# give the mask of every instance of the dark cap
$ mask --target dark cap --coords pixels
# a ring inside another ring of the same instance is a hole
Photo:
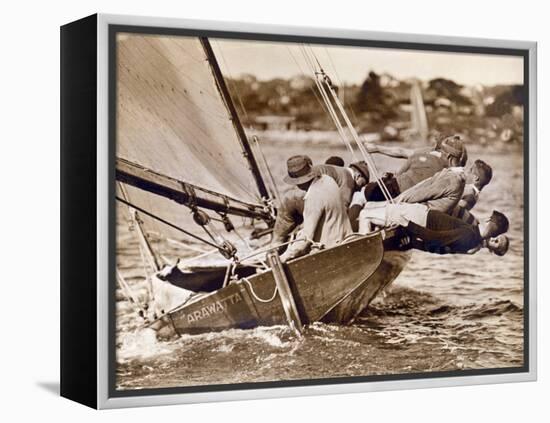
[[[308,182],[316,177],[320,175],[318,170],[313,169],[311,160],[308,156],[304,155],[291,156],[287,161],[287,169],[288,175],[284,177],[284,181],[289,184],[294,185],[299,185]]]
[[[467,153],[465,152],[466,148],[465,147],[464,142],[459,135],[454,135],[445,138],[441,142],[439,147],[440,151],[444,152],[453,157],[459,160],[461,166],[463,162],[465,163],[467,159]]]
[[[370,177],[368,164],[364,161],[359,161],[357,162],[351,163],[349,167],[355,169],[364,176],[368,184]]]
[[[342,167],[344,167],[345,164],[344,159],[338,156],[330,156],[325,162],[325,164]]]

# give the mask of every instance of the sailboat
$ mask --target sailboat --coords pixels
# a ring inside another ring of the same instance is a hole
[[[276,218],[277,190],[266,161],[245,133],[210,42],[207,38],[129,34],[118,34],[117,45],[116,175],[119,210],[125,207],[138,238],[141,257],[147,271],[151,301],[143,310],[148,325],[157,330],[160,336],[166,336],[275,325],[289,325],[299,336],[305,325],[318,321],[348,325],[384,289],[396,278],[408,262],[410,253],[399,250],[400,230],[394,227],[366,235],[355,234],[334,247],[319,250],[282,264],[275,248],[252,244],[252,234],[268,234]],[[130,287],[119,270],[116,276],[123,290],[131,296]],[[323,89],[324,95],[329,96],[331,90]]]

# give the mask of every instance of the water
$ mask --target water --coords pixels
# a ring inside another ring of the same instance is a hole
[[[153,331],[139,329],[135,309],[117,291],[117,389],[132,389],[333,377],[514,367],[523,366],[523,176],[521,155],[517,153],[482,153],[470,153],[470,161],[480,157],[494,167],[494,179],[484,190],[474,212],[479,217],[487,216],[493,208],[504,212],[510,219],[510,250],[505,257],[496,257],[485,251],[472,255],[457,255],[443,256],[414,252],[411,262],[385,294],[377,298],[353,325],[347,327],[317,323],[308,327],[302,340],[297,340],[286,327],[259,328],[252,330],[231,330],[162,341],[157,340]],[[119,233],[118,258],[121,269],[138,295],[147,295],[137,244],[121,222],[118,226]],[[278,177],[282,174],[289,149],[268,148],[264,149]],[[311,155],[316,163],[342,151],[316,148]],[[375,158],[387,169],[395,168],[397,161]]]

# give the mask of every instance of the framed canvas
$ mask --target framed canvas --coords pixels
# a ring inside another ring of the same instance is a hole
[[[524,42],[97,14],[61,27],[61,395],[92,407],[107,408],[536,380],[536,42]]]

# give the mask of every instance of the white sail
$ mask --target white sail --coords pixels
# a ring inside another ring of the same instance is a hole
[[[413,78],[410,93],[411,115],[411,128],[414,133],[420,137],[423,142],[427,142],[428,132],[428,122],[419,80]]]
[[[162,174],[244,200],[257,202],[259,195],[230,116],[217,87],[211,68],[199,39],[195,37],[120,34],[117,45],[117,156],[139,164]]]
[[[117,63],[116,156],[163,175],[250,203],[259,204],[261,197],[229,110],[217,85],[214,73],[203,44],[197,37],[145,35],[141,34],[119,33],[117,37],[116,59]],[[158,216],[198,234],[205,235],[200,228],[193,224],[187,208],[168,199],[131,186],[126,186],[125,193],[130,202]],[[186,238],[162,224],[142,216],[148,234],[153,232],[179,239]]]

